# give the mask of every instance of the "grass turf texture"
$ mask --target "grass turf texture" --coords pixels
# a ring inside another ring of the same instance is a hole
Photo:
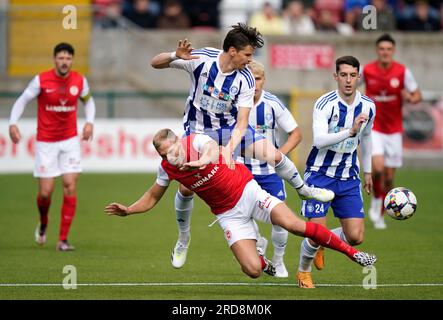
[[[149,213],[124,218],[107,216],[103,211],[104,206],[113,201],[129,204],[138,198],[155,180],[155,175],[139,174],[82,174],[79,181],[77,214],[72,227],[69,239],[76,248],[75,252],[56,252],[55,247],[58,234],[62,196],[60,179],[58,179],[49,214],[50,219],[46,246],[40,247],[34,241],[33,233],[37,224],[36,193],[37,187],[36,180],[30,175],[0,175],[0,284],[58,284],[58,286],[18,287],[0,287],[0,299],[181,299],[246,299],[305,299],[443,299],[443,270],[441,266],[443,259],[442,215],[443,200],[440,183],[443,179],[443,171],[419,171],[403,170],[398,172],[396,185],[410,188],[418,198],[418,210],[414,217],[405,221],[396,221],[387,217],[388,230],[375,230],[367,220],[365,240],[360,249],[376,253],[379,259],[376,265],[378,289],[368,290],[361,287],[364,276],[363,269],[343,255],[330,250],[326,250],[326,269],[312,272],[316,284],[356,285],[350,287],[320,286],[313,290],[304,290],[294,287],[301,239],[290,234],[285,259],[290,276],[286,279],[273,278],[266,275],[254,280],[244,275],[228,247],[218,224],[208,227],[214,218],[205,204],[196,198],[192,219],[192,238],[187,262],[181,270],[174,269],[170,262],[170,254],[176,240],[177,232],[174,210],[174,197],[177,186],[174,182],[157,207]],[[72,264],[77,270],[78,284],[140,283],[159,284],[154,286],[79,286],[74,290],[66,290],[61,286],[64,276],[62,268]],[[294,190],[288,190],[288,203],[294,211],[299,212],[300,202]],[[436,286],[382,286],[388,284],[440,284]],[[338,222],[329,211],[329,228],[338,227]],[[270,226],[260,224],[262,232],[270,241]],[[272,258],[272,246],[269,240],[267,257]],[[159,285],[165,283],[194,283],[191,285]],[[370,203],[365,195],[365,209]]]

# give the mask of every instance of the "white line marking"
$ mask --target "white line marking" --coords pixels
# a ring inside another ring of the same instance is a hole
[[[78,283],[77,286],[105,287],[124,286],[132,287],[139,286],[150,286],[154,287],[159,286],[257,286],[296,287],[299,285],[295,283],[250,283],[240,282],[238,283]],[[62,287],[62,283],[0,283],[0,287]],[[400,284],[377,284],[377,287],[438,287],[443,286],[443,283],[404,283]],[[316,284],[317,287],[364,287],[360,284]]]

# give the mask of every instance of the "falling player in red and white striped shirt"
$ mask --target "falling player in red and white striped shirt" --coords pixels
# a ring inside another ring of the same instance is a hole
[[[9,131],[10,137],[14,144],[21,140],[21,135],[17,124],[27,104],[37,96],[38,102],[38,110],[37,114],[38,122],[35,149],[35,162],[34,175],[39,181],[37,204],[40,215],[40,221],[35,232],[35,239],[38,244],[43,245],[46,241],[46,231],[48,223],[48,214],[56,176],[62,176],[64,198],[61,213],[61,221],[59,239],[56,249],[62,251],[70,251],[75,249],[67,240],[71,224],[75,214],[77,201],[76,194],[76,187],[78,176],[81,171],[81,163],[80,140],[77,133],[77,117],[78,99],[82,100],[85,106],[86,122],[83,129],[82,140],[91,140],[93,135],[93,123],[95,115],[95,105],[86,78],[75,71],[71,71],[74,55],[74,49],[69,43],[60,43],[54,47],[54,68],[36,75],[22,94],[16,101],[11,111]]]
[[[264,191],[253,178],[252,174],[245,165],[236,162],[233,169],[229,168],[220,152],[220,146],[207,135],[191,133],[180,140],[170,129],[162,129],[154,135],[153,143],[158,153],[163,159],[159,168],[156,182],[144,194],[141,198],[131,205],[127,206],[114,202],[105,207],[105,212],[111,215],[125,216],[148,211],[155,207],[166,191],[171,180],[176,180],[190,190],[196,193],[211,209],[223,231],[229,246],[240,265],[243,272],[253,278],[259,277],[262,271],[275,276],[275,269],[272,263],[263,256],[259,255],[256,247],[257,235],[253,219],[280,226],[292,233],[299,236],[308,237],[326,247],[342,252],[352,260],[364,266],[374,264],[377,258],[373,255],[359,251],[346,243],[326,228],[319,224],[303,221],[294,214],[284,202]]]
[[[367,96],[373,100],[376,106],[376,114],[372,136],[372,159],[374,194],[369,212],[369,216],[377,230],[386,228],[383,212],[383,200],[388,191],[394,187],[395,170],[402,166],[402,135],[403,131],[402,118],[402,112],[403,100],[410,103],[419,103],[422,98],[421,93],[412,73],[408,68],[394,60],[395,46],[395,40],[387,33],[378,38],[376,42],[377,60],[365,65],[362,74],[362,79],[365,83]]]

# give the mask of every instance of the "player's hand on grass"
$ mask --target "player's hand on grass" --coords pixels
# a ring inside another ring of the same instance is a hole
[[[89,141],[91,141],[93,136],[93,124],[89,123],[86,123],[84,126],[82,134],[82,140]]]
[[[228,166],[229,169],[234,170],[235,168],[235,162],[232,157],[232,152],[230,148],[225,147],[221,147],[221,151],[223,158],[224,163]]]
[[[9,128],[9,134],[12,142],[16,144],[17,143],[21,140],[21,135],[19,130],[17,126],[15,125],[10,125]]]
[[[176,56],[181,59],[186,60],[199,59],[199,57],[197,56],[192,55],[191,53],[194,49],[188,39],[184,39],[179,41],[178,46],[176,50]]]
[[[110,216],[115,215],[119,216],[124,217],[130,214],[130,212],[129,208],[121,204],[117,203],[112,203],[106,206],[104,211]]]
[[[364,123],[368,121],[368,115],[363,113],[360,113],[356,118],[352,127],[350,130],[350,134],[353,138],[359,132],[363,124]]]

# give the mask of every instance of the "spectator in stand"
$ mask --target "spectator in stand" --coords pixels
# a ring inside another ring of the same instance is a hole
[[[321,15],[327,16],[322,19],[333,20],[329,23],[335,26],[336,25],[343,20],[344,0],[315,0],[314,3],[315,20],[314,22],[318,23],[318,20],[321,19]],[[328,13],[321,13],[328,10]]]
[[[191,25],[189,17],[184,13],[183,8],[181,4],[178,0],[167,0],[164,6],[162,15],[158,19],[157,27],[161,29],[188,29]]]
[[[435,9],[430,7],[428,1],[423,0],[415,1],[414,12],[411,16],[406,16],[406,18],[402,19],[399,24],[399,29],[405,31],[420,31],[424,32],[437,31],[441,31],[441,23],[438,17],[438,13]]]
[[[307,14],[313,21],[315,16],[314,9],[314,4],[315,0],[300,0],[300,1],[303,5],[306,16]],[[293,2],[293,0],[282,0],[282,7],[286,9],[290,2]]]
[[[142,28],[155,28],[157,24],[157,19],[158,15],[155,13],[157,12],[156,7],[157,3],[150,0],[133,0],[132,4],[128,4],[124,6],[123,12],[123,16],[124,16],[136,25]]]
[[[219,4],[222,0],[182,0],[183,7],[190,18],[191,22],[191,27],[195,28],[204,29],[214,30],[219,28],[220,24],[219,20]]]
[[[290,34],[309,35],[315,33],[315,26],[312,20],[304,11],[303,2],[296,0],[298,1],[293,1],[289,2],[284,12],[284,18],[286,33]]]
[[[127,27],[127,23],[125,21],[122,17],[122,0],[94,0],[94,4],[95,20],[97,25],[102,28],[110,28]]]
[[[353,30],[351,26],[345,23],[341,23],[334,18],[334,13],[330,10],[325,9],[318,11],[317,26],[317,30],[323,32],[336,32],[343,35],[349,35],[353,34]]]
[[[392,31],[396,29],[396,20],[393,8],[390,5],[386,0],[373,0],[372,5],[376,8],[377,16],[377,27],[376,31]]]
[[[285,34],[285,26],[284,22],[282,18],[274,8],[271,3],[265,2],[261,10],[253,13],[250,19],[249,24],[250,26],[258,28],[263,35],[281,35]]]
[[[369,5],[369,1],[367,0],[346,0],[345,3],[344,9],[345,13],[345,22],[348,24],[355,30],[361,29],[362,15],[363,8],[368,5]]]

